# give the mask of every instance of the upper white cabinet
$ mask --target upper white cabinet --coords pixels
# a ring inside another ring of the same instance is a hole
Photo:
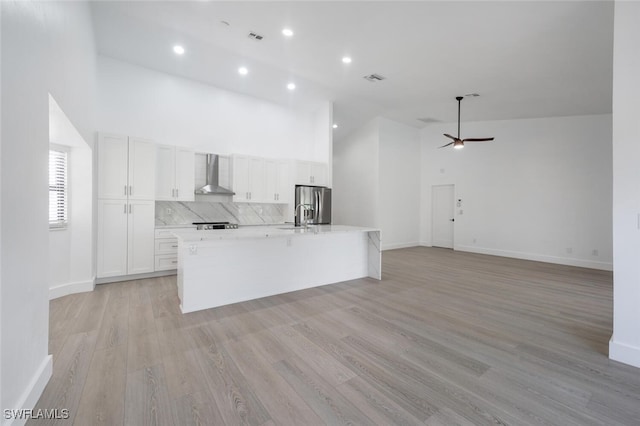
[[[267,202],[265,182],[265,161],[263,158],[240,155],[232,155],[232,190],[236,193],[233,197],[233,202]]]
[[[98,198],[107,199],[127,199],[128,187],[128,138],[123,136],[104,134],[100,134],[98,145]]]
[[[294,187],[291,183],[290,174],[290,162],[285,160],[270,160],[265,160],[265,167],[266,177],[265,181],[266,189],[266,197],[265,202],[270,203],[278,203],[287,204],[289,201],[294,191]]]
[[[191,150],[179,147],[164,145],[158,145],[156,153],[156,167],[155,200],[180,201],[194,201],[195,173],[195,154]]]
[[[144,139],[127,137],[118,135],[100,134],[98,144],[98,199],[124,199],[151,200],[155,197],[155,159],[156,153],[155,144],[151,141]]]
[[[327,165],[323,163],[304,161],[296,161],[296,177],[295,184],[307,185],[324,186],[328,184],[328,178]]]

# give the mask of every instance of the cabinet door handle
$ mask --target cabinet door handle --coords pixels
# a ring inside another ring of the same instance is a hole
[[[173,264],[177,264],[178,263],[177,260],[175,260],[170,262]]]
[[[177,246],[179,245],[173,245],[170,247],[175,248],[179,247]]]
[[[127,205],[125,202],[124,207],[124,214],[127,214]]]
[[[129,186],[129,195],[133,195],[132,186]]]
[[[133,205],[129,204],[129,211],[130,215],[132,211],[132,206]]]
[[[179,189],[177,189],[175,190],[176,194],[176,198],[180,197],[179,196]]]
[[[127,193],[127,185],[124,185],[124,194],[126,197]]]

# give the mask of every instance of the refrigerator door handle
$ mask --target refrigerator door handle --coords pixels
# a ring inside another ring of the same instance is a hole
[[[320,215],[321,210],[322,212],[322,207],[321,196],[320,191],[316,190],[315,193],[316,200],[315,201],[314,217],[314,221],[316,224],[319,223]]]

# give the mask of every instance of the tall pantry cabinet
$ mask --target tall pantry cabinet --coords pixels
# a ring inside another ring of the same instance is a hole
[[[154,271],[155,171],[156,148],[154,142],[144,139],[101,133],[98,138],[97,162],[98,186],[98,218],[97,277],[102,278],[152,272]]]

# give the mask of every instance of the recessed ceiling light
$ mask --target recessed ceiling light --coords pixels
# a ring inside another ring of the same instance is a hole
[[[342,58],[342,62],[346,64],[348,64],[352,62],[352,61],[351,57],[346,56]]]
[[[284,28],[282,31],[282,34],[287,37],[289,37],[293,36],[293,32],[292,30],[288,28]]]
[[[238,73],[242,75],[247,75],[248,73],[248,69],[245,67],[241,67],[238,69]]]
[[[173,48],[174,53],[178,54],[179,55],[183,55],[185,52],[185,50],[183,46],[179,45],[175,45]]]
[[[290,90],[294,90],[296,87],[297,86],[293,83],[288,83],[287,85],[287,89]]]
[[[332,127],[334,129],[338,128],[338,125],[337,124],[333,124]]]

